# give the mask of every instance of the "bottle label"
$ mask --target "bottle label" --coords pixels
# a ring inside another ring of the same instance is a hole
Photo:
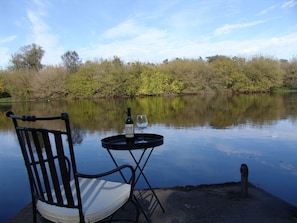
[[[125,130],[126,138],[133,138],[134,136],[134,128],[133,124],[125,124]]]

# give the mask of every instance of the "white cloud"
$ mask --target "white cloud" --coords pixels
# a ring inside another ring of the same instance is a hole
[[[6,44],[11,42],[16,39],[16,37],[15,35],[11,35],[0,39],[0,60],[1,61],[0,65],[0,69],[5,69],[8,65],[10,58],[11,54],[10,56],[9,48],[5,46],[7,45]],[[2,45],[3,43],[3,46],[1,46]]]
[[[227,24],[221,27],[216,29],[214,32],[215,35],[221,35],[226,34],[231,32],[235,29],[239,29],[253,26],[263,23],[267,22],[263,20],[257,20],[259,21],[255,21],[247,23],[231,24]]]
[[[58,46],[58,35],[52,34],[50,26],[46,22],[46,17],[47,13],[46,11],[50,5],[45,2],[37,0],[33,0],[35,5],[32,8],[27,10],[27,16],[31,26],[32,32],[28,38],[28,42],[37,44],[41,46],[45,52],[43,59],[43,63],[52,65],[55,64],[59,64],[60,58],[63,53],[63,48]]]
[[[121,23],[115,27],[111,28],[104,32],[103,37],[103,38],[108,39],[114,39],[121,38],[132,37],[141,33],[143,29],[138,25],[137,25],[135,21],[131,19],[129,19]]]
[[[51,3],[49,1],[45,0],[32,0],[32,3],[40,9],[43,8],[47,8],[51,6]],[[44,14],[44,11],[43,12]]]
[[[297,6],[297,1],[295,0],[291,0],[287,1],[282,4],[273,5],[263,10],[259,13],[256,15],[259,16],[266,14],[271,11],[275,9],[282,8],[291,8],[295,6],[296,4]]]
[[[74,17],[79,19],[79,24],[69,22],[71,17],[75,13],[70,10],[64,12],[64,7],[79,10],[68,2],[63,4],[47,0],[30,0],[23,5],[29,6],[25,10],[27,16],[15,16],[23,25],[12,31],[7,31],[6,37],[0,36],[0,59],[7,62],[16,41],[19,46],[35,43],[41,46],[46,51],[42,63],[55,65],[61,63],[61,55],[65,52],[65,48],[71,48],[76,50],[84,61],[100,58],[111,58],[118,55],[122,60],[129,62],[137,60],[145,62],[161,62],[165,59],[184,58],[194,58],[210,56],[221,54],[228,56],[237,56],[270,55],[280,58],[289,59],[288,57],[297,56],[293,49],[297,42],[296,35],[291,18],[288,23],[281,23],[287,14],[281,14],[273,15],[278,9],[280,14],[286,11],[281,9],[296,7],[297,0],[288,0],[272,5],[267,5],[267,9],[253,7],[252,11],[248,8],[240,9],[240,5],[231,0],[226,2],[222,5],[217,3],[212,4],[207,1],[190,1],[186,4],[180,1],[167,3],[168,2],[156,3],[150,1],[147,5],[142,3],[128,9],[123,8],[120,13],[114,10],[113,4],[105,4],[109,7],[103,11],[107,14],[112,15],[112,22],[107,18],[103,19],[95,13]],[[254,9],[261,15],[271,13],[269,20],[259,19],[255,21],[249,15],[254,15]],[[241,23],[229,23],[241,18]],[[260,25],[265,23],[265,29],[258,29]],[[117,24],[109,29],[105,28],[116,22]],[[268,23],[270,19],[275,19],[276,23]],[[258,34],[263,38],[257,38],[258,33],[254,30],[262,31]],[[249,31],[248,36],[243,32],[236,31]],[[232,33],[232,41],[229,37],[228,33]],[[82,1],[81,6],[87,7]],[[278,27],[280,22],[284,27]],[[57,13],[53,10],[62,10]],[[59,25],[53,25],[58,21]],[[235,34],[240,34],[238,38]],[[55,16],[59,15],[60,19]],[[280,31],[285,34],[281,35]],[[116,12],[121,15],[114,14]],[[289,35],[290,32],[295,32]]]
[[[1,47],[0,45],[0,61],[6,61],[8,63],[8,62],[10,58],[9,53],[9,49],[5,47]],[[3,69],[5,69],[6,68],[7,64],[1,63],[0,64],[0,70]],[[1,67],[4,66],[5,66],[5,67]]]
[[[89,49],[83,49],[78,52],[82,52],[82,56],[86,58],[91,60],[99,56],[103,58],[110,58],[114,56],[118,56],[125,61],[146,60],[152,61],[156,56],[162,52],[163,56],[166,57],[164,52],[168,49],[174,48],[174,46],[171,46],[173,39],[169,35],[166,30],[162,30],[155,28],[143,26],[135,21],[133,20],[128,20],[113,28],[108,30],[102,35],[103,41],[99,43],[94,45]]]
[[[43,20],[42,16],[37,12],[32,10],[28,10],[27,13],[28,18],[30,22],[32,25],[33,33],[34,35],[38,35],[39,33],[43,33],[48,32],[49,28],[48,26]]]
[[[277,7],[277,5],[273,5],[263,10],[259,13],[256,15],[258,16],[266,14],[271,11]]]
[[[4,38],[0,39],[0,44],[2,44],[10,42],[14,40],[15,38],[16,40],[16,35],[11,35],[13,36],[8,36]]]
[[[261,55],[275,57],[281,59],[290,59],[296,53],[292,47],[297,41],[297,32],[289,35],[277,37],[239,41],[228,41],[208,42],[188,41],[180,42],[167,33],[157,30],[148,29],[147,31],[133,38],[120,41],[114,41],[104,44],[99,44],[89,49],[81,50],[83,59],[84,58],[92,60],[98,58],[98,55],[103,58],[111,58],[114,56],[118,56],[126,62],[137,61],[159,63],[166,59],[185,58],[194,58],[211,56],[219,54],[229,56],[235,56],[248,57]]]
[[[158,30],[154,29],[150,29],[132,38],[119,41],[120,40],[116,40],[105,44],[98,44],[88,49],[81,50],[83,56],[87,57],[87,59],[95,59],[99,55],[103,58],[110,58],[114,56],[118,56],[127,62],[136,61],[136,60],[145,61],[150,61],[150,62],[158,60],[160,54],[166,57],[166,53],[167,49],[171,49],[174,47],[170,45],[170,39],[165,32]]]
[[[295,6],[296,4],[297,6],[297,1],[293,0],[289,0],[291,1],[288,1],[282,4],[281,7],[282,8],[291,8]]]
[[[183,53],[187,56],[186,51],[190,55],[197,57],[197,51],[202,57],[215,55],[220,54],[228,56],[237,56],[248,57],[258,55],[268,56],[272,56],[281,59],[289,59],[296,54],[295,49],[291,47],[296,44],[297,40],[297,32],[292,34],[278,37],[266,38],[260,39],[256,39],[241,41],[221,41],[213,43],[203,43],[199,44],[193,43],[188,45],[185,49]]]

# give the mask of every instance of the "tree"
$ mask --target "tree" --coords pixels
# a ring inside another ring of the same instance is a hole
[[[184,87],[184,85],[182,81],[180,81],[176,80],[172,74],[168,73],[164,73],[155,68],[151,68],[147,67],[147,69],[144,69],[140,77],[140,85],[138,95],[158,95],[175,93],[181,93],[181,92]]]
[[[33,80],[31,82],[31,93],[30,97],[33,98],[40,99],[59,98],[64,97],[67,93],[65,89],[65,85],[67,78],[69,75],[66,70],[59,66],[56,67],[52,66],[46,66],[45,68],[41,70],[38,74],[35,75]],[[33,73],[35,72],[30,72]]]
[[[1,75],[0,78],[0,98],[5,91],[5,84],[3,79]]]
[[[282,69],[280,64],[278,60],[273,59],[269,58],[259,57],[258,58],[254,58],[246,63],[246,64],[243,70],[246,76],[250,81],[250,89],[251,91],[260,92],[269,91],[273,89],[274,88],[282,86],[283,82],[283,77],[285,73],[286,72]]]
[[[32,69],[36,70],[36,71],[40,70],[43,66],[41,63],[41,60],[45,52],[42,48],[42,47],[37,45],[33,43],[34,44],[28,45],[26,45],[20,48],[19,52],[12,55],[10,60],[11,66],[9,66],[9,69],[13,70]]]
[[[169,63],[164,63],[159,66],[159,70],[164,73],[168,73],[173,75],[173,77],[176,81],[180,81],[183,82],[183,93],[198,93],[205,89],[208,89],[209,84],[208,86],[209,81],[208,78],[210,75],[211,70],[209,64],[203,61],[204,60],[186,59],[177,59],[173,60],[168,62]]]
[[[81,60],[78,55],[76,51],[67,51],[66,53],[61,56],[62,60],[64,65],[70,73],[74,73],[78,71],[79,67],[81,64]]]
[[[284,77],[284,81],[283,85],[286,87],[294,89],[297,89],[297,58],[293,58],[293,60],[289,63],[288,61],[285,69],[286,73]]]
[[[94,63],[90,62],[85,63],[87,64],[82,65],[80,69],[75,73],[69,76],[65,84],[65,88],[69,96],[75,98],[89,98],[94,97],[98,90],[99,86],[98,74],[99,70],[99,64]]]
[[[211,81],[211,84],[213,88],[218,89],[230,88],[231,87],[229,81],[231,75],[238,72],[238,67],[236,62],[230,58],[226,56],[216,56],[212,58],[208,57],[209,63],[213,71],[214,75]]]
[[[99,93],[105,95],[112,96],[121,95],[125,95],[125,90],[127,87],[128,82],[127,81],[127,76],[125,72],[125,68],[124,64],[120,59],[119,57],[115,56],[114,56],[113,60],[109,62],[109,68],[107,71],[105,76],[101,79],[101,83],[99,83]]]

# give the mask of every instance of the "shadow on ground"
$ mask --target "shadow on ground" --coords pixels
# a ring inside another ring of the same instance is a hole
[[[224,222],[231,223],[251,223],[249,222],[258,223],[268,222],[271,223],[297,223],[297,207],[291,205],[252,185],[248,186],[248,195],[245,197],[242,196],[240,183],[224,183],[226,184],[205,185],[159,189],[154,190],[166,212],[163,212],[150,191],[146,190],[135,191],[135,195],[151,222],[156,223],[195,223],[199,222],[218,223]],[[29,204],[9,222],[12,223],[25,223],[32,222],[32,217],[31,204]],[[131,215],[135,213],[132,207],[128,206],[120,214]],[[141,212],[140,222],[147,222],[145,216]]]

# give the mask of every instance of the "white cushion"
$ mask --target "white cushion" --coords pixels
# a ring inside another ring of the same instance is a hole
[[[113,213],[121,207],[128,200],[130,195],[131,185],[127,184],[96,179],[79,178],[79,182],[81,190],[81,194],[83,207],[83,212],[85,216],[85,222],[94,222],[99,221],[107,217]],[[37,209],[42,216],[47,219],[53,222],[68,223],[79,222],[79,214],[78,209],[72,208],[59,207],[54,205],[50,205],[44,202],[38,201],[37,204]],[[75,189],[74,181],[72,181],[71,185],[73,193],[74,193]],[[77,203],[77,200],[74,201]]]

